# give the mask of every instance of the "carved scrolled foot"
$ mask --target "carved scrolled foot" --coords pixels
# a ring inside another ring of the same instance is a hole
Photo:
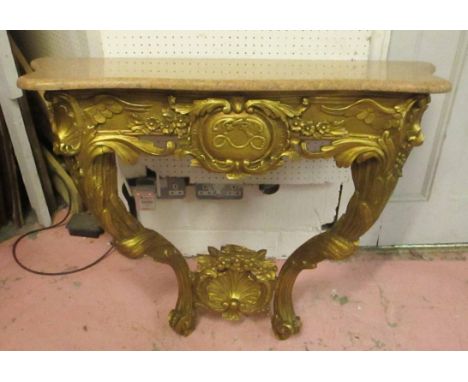
[[[273,330],[276,336],[280,339],[286,339],[299,332],[301,325],[300,319],[295,313],[292,301],[292,292],[295,281],[299,273],[306,268],[312,269],[316,267],[317,263],[325,259],[319,255],[311,256],[307,259],[306,253],[310,253],[308,250],[315,240],[317,242],[317,236],[306,242],[293,253],[287,260],[281,269],[278,279],[274,298],[272,324]]]
[[[300,329],[302,324],[301,325],[300,317],[297,316],[287,321],[277,313],[272,316],[272,324],[273,330],[275,334],[279,339],[284,340],[289,338],[290,336],[298,333]]]
[[[316,268],[318,263],[326,259],[343,259],[353,254],[357,247],[357,243],[351,242],[340,236],[332,232],[325,232],[310,239],[297,249],[288,259],[283,266],[280,272],[274,299],[274,310],[272,320],[272,325],[275,335],[280,339],[286,339],[299,332],[301,325],[300,318],[295,313],[292,300],[292,293],[294,284],[297,277],[300,272],[305,269],[312,269]]]
[[[174,331],[181,335],[186,336],[190,335],[195,328],[196,320],[196,315],[194,310],[191,308],[183,310],[175,309],[171,310],[169,314],[169,324]]]
[[[163,252],[167,260],[166,262],[156,258],[154,259],[166,263],[172,267],[176,275],[178,286],[178,297],[175,309],[171,310],[169,314],[169,323],[173,330],[179,334],[187,337],[195,328],[196,322],[196,314],[192,283],[192,275],[186,261],[178,250],[170,244],[172,248],[163,250]]]
[[[187,263],[180,252],[166,239],[156,232],[149,229],[142,228],[137,235],[129,238],[116,241],[116,248],[123,254],[132,258],[136,258],[145,254],[149,256],[154,260],[169,265],[174,270],[179,288],[178,298],[175,309],[171,310],[169,314],[169,323],[173,330],[182,335],[187,336],[194,330],[196,322],[196,312],[194,308],[194,300],[192,292],[192,285],[191,274]]]
[[[168,241],[164,237],[151,230],[152,235],[147,254],[156,261],[167,264],[173,269],[177,279],[178,287],[178,297],[175,309],[171,310],[169,314],[169,323],[174,331],[183,336],[188,336],[194,330],[196,322],[196,311],[194,307],[194,299],[192,289],[192,279],[190,270],[186,261],[180,252]]]
[[[292,299],[293,286],[298,275],[303,269],[307,268],[312,269],[316,267],[316,263],[312,263],[299,265],[291,255],[282,268],[279,275],[275,294],[273,307],[272,326],[274,333],[278,338],[283,340],[288,338],[292,335],[298,333],[301,327],[300,317],[295,314]],[[324,259],[315,257],[317,262],[318,262]]]

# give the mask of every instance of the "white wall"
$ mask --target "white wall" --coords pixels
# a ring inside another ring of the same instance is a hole
[[[378,239],[379,245],[414,244],[468,243],[468,153],[466,149],[468,145],[468,40],[466,31],[398,31],[392,33],[389,54],[389,59],[399,59],[429,61],[437,66],[437,74],[451,80],[453,85],[453,92],[443,95],[433,95],[431,104],[422,121],[423,130],[426,138],[423,146],[414,149],[404,169],[404,173],[392,199],[384,211],[381,218],[363,240],[368,243],[375,243]]]

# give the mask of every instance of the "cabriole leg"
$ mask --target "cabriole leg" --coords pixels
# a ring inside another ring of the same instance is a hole
[[[300,319],[295,315],[292,299],[292,292],[295,281],[299,273],[304,269],[311,269],[316,267],[318,263],[326,259],[339,260],[352,255],[358,247],[358,240],[376,221],[388,200],[396,185],[397,177],[385,172],[383,164],[375,159],[371,159],[361,163],[354,162],[352,166],[352,173],[355,190],[345,213],[338,221],[331,230],[318,235],[305,242],[290,256],[280,271],[274,301],[274,309],[272,323],[275,334],[281,339],[285,339],[299,331],[300,327]]]
[[[195,324],[195,313],[192,292],[192,286],[189,267],[182,255],[170,242],[158,233],[143,227],[126,209],[118,195],[117,190],[115,157],[113,153],[105,153],[94,158],[89,167],[82,169],[81,186],[88,209],[98,217],[105,230],[113,236],[116,248],[123,254],[132,258],[148,255],[157,261],[171,266],[176,275],[179,289],[178,298],[175,309],[170,312],[169,321],[172,328],[179,334],[188,335],[193,331]]]
[[[385,122],[379,127],[382,135],[374,135],[376,130],[369,130],[369,134],[354,134],[334,140],[328,145],[322,146],[320,154],[303,151],[303,155],[310,158],[325,156],[334,158],[339,167],[351,167],[355,191],[349,202],[345,213],[330,230],[312,238],[299,247],[288,259],[283,266],[279,275],[274,298],[272,324],[275,334],[283,340],[300,330],[300,319],[295,314],[292,301],[292,290],[298,274],[304,269],[315,268],[318,263],[326,259],[339,260],[351,256],[358,247],[358,240],[377,220],[389,199],[402,173],[402,168],[413,147],[422,144],[424,138],[421,132],[420,121],[429,101],[428,95],[419,95],[408,99],[401,104],[384,111],[399,122]],[[349,107],[335,109],[341,112]]]

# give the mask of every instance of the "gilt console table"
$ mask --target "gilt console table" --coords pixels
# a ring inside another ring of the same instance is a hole
[[[376,221],[393,191],[411,149],[423,143],[420,120],[429,102],[429,94],[450,91],[450,83],[433,75],[435,67],[428,63],[398,62],[290,61],[286,60],[62,59],[42,58],[32,62],[33,72],[20,78],[18,84],[22,89],[44,92],[49,104],[55,154],[63,156],[87,208],[97,216],[105,230],[113,236],[115,246],[122,254],[134,258],[147,255],[172,267],[177,277],[179,291],[176,305],[169,315],[169,323],[177,333],[188,335],[195,327],[197,309],[204,308],[217,312],[230,319],[261,312],[271,312],[273,331],[282,340],[299,331],[301,322],[293,310],[292,291],[296,278],[303,269],[313,269],[324,259],[339,260],[352,255],[357,249],[359,239]],[[115,155],[131,163],[136,161],[140,153],[159,156],[168,155],[190,156],[193,164],[233,179],[275,170],[287,159],[334,158],[338,167],[351,167],[355,191],[343,216],[328,230],[306,241],[291,254],[277,276],[274,262],[265,258],[266,250],[257,251],[234,245],[227,245],[219,249],[209,247],[208,254],[198,256],[198,269],[193,273],[179,250],[160,234],[144,227],[126,210],[117,193]],[[320,149],[311,149],[310,141],[321,141]],[[153,136],[163,137],[161,144],[155,143]]]

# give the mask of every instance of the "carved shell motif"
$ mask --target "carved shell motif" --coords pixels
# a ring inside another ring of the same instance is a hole
[[[198,255],[198,271],[195,284],[198,304],[208,309],[222,314],[223,318],[230,320],[239,320],[242,315],[248,315],[268,311],[275,281],[277,268],[273,261],[265,259],[266,250],[254,251],[241,246],[233,245],[227,245],[218,250],[209,246],[209,255]]]

